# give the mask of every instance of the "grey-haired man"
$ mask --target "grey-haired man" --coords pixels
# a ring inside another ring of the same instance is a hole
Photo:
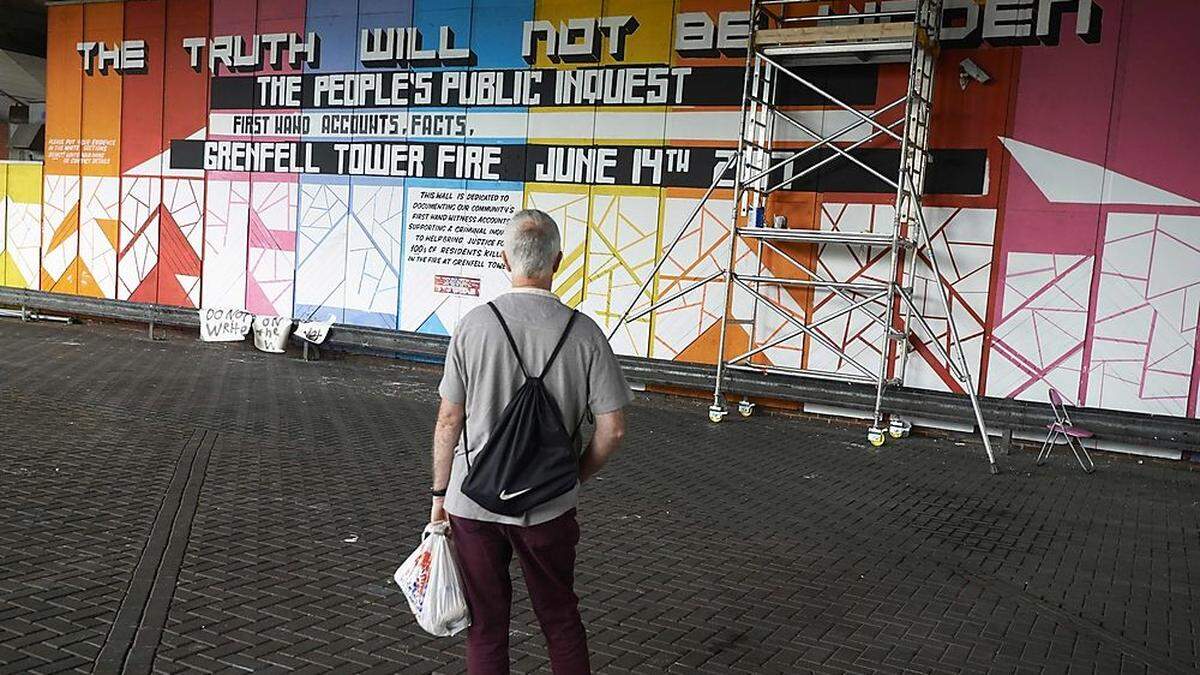
[[[508,641],[512,591],[509,566],[514,550],[519,559],[534,609],[546,638],[553,672],[560,675],[590,672],[586,637],[574,588],[575,547],[580,537],[575,515],[578,487],[515,518],[489,512],[464,495],[461,486],[468,468],[461,441],[465,415],[469,420],[467,433],[470,449],[482,448],[507,403],[524,379],[520,365],[506,348],[504,329],[489,307],[483,306],[469,312],[458,324],[448,350],[444,375],[439,389],[442,399],[434,436],[432,522],[449,517],[472,618],[467,641],[468,669],[471,674],[509,673]],[[515,213],[505,230],[504,260],[512,279],[512,290],[492,301],[511,331],[513,342],[526,363],[540,365],[548,360],[572,313],[549,289],[562,260],[560,230],[550,216],[534,209]],[[597,472],[621,444],[625,426],[622,410],[633,398],[602,330],[587,317],[577,317],[543,382],[559,406],[565,426],[570,430],[589,412],[595,416],[595,433],[580,458],[579,483],[583,483]]]

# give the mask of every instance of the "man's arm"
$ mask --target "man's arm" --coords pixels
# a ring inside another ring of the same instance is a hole
[[[625,420],[623,411],[619,409],[612,412],[602,414],[595,416],[595,429],[590,443],[580,463],[579,479],[582,484],[598,473],[610,457],[619,449],[625,434]]]
[[[442,398],[434,431],[432,464],[433,468],[432,484],[433,490],[444,490],[448,485],[455,448],[463,428],[465,411],[464,406]],[[429,522],[445,521],[444,497],[433,497]]]

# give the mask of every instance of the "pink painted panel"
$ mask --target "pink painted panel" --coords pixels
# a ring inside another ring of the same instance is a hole
[[[1124,13],[1120,61],[1107,154],[1107,168],[1200,202],[1200,135],[1196,130],[1196,115],[1200,108],[1200,86],[1196,78],[1196,64],[1200,62],[1200,41],[1195,37],[1200,23],[1200,4],[1194,0],[1156,0],[1152,2],[1129,3]]]

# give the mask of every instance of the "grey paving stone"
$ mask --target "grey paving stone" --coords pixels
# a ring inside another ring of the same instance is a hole
[[[1193,465],[1101,456],[1098,473],[1086,477],[1061,456],[1034,472],[1032,453],[1008,456],[1006,474],[990,477],[977,445],[957,438],[920,436],[870,449],[860,426],[768,415],[709,424],[701,401],[642,396],[630,411],[629,446],[583,494],[578,584],[599,672],[1029,672],[1186,672],[1200,670],[1200,474]],[[4,320],[0,333],[0,672],[90,672],[145,549],[184,442],[195,430],[216,434],[199,495],[153,665],[155,672],[462,672],[462,640],[431,638],[417,629],[389,575],[417,541],[424,515],[437,371],[398,363],[330,357],[315,363],[255,352],[247,345],[206,345],[178,332],[157,343],[128,327],[35,325]],[[517,582],[513,626],[513,672],[547,672],[546,652],[522,583]]]

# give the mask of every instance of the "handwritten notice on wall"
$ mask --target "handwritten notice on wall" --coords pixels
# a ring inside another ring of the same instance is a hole
[[[502,259],[504,229],[508,221],[522,203],[523,192],[518,190],[439,188],[413,186],[407,190],[408,225],[404,242],[405,282],[402,286],[400,329],[448,335],[452,332],[460,317],[473,308],[507,290],[511,286]]]
[[[328,335],[332,325],[332,320],[320,322],[300,322],[295,332],[298,336],[310,343],[318,345],[323,344]]]
[[[240,341],[244,339],[251,326],[253,315],[245,310],[239,309],[206,308],[200,310],[200,329],[202,341],[213,342]]]
[[[292,327],[292,319],[278,316],[254,316],[253,321],[254,341],[255,347],[261,351],[272,353],[285,353],[287,341]]]
[[[415,199],[409,204],[408,249],[407,262],[433,264],[461,270],[504,270],[500,254],[503,248],[504,227],[516,210],[517,202],[510,192],[478,190],[421,189],[414,192]]]

